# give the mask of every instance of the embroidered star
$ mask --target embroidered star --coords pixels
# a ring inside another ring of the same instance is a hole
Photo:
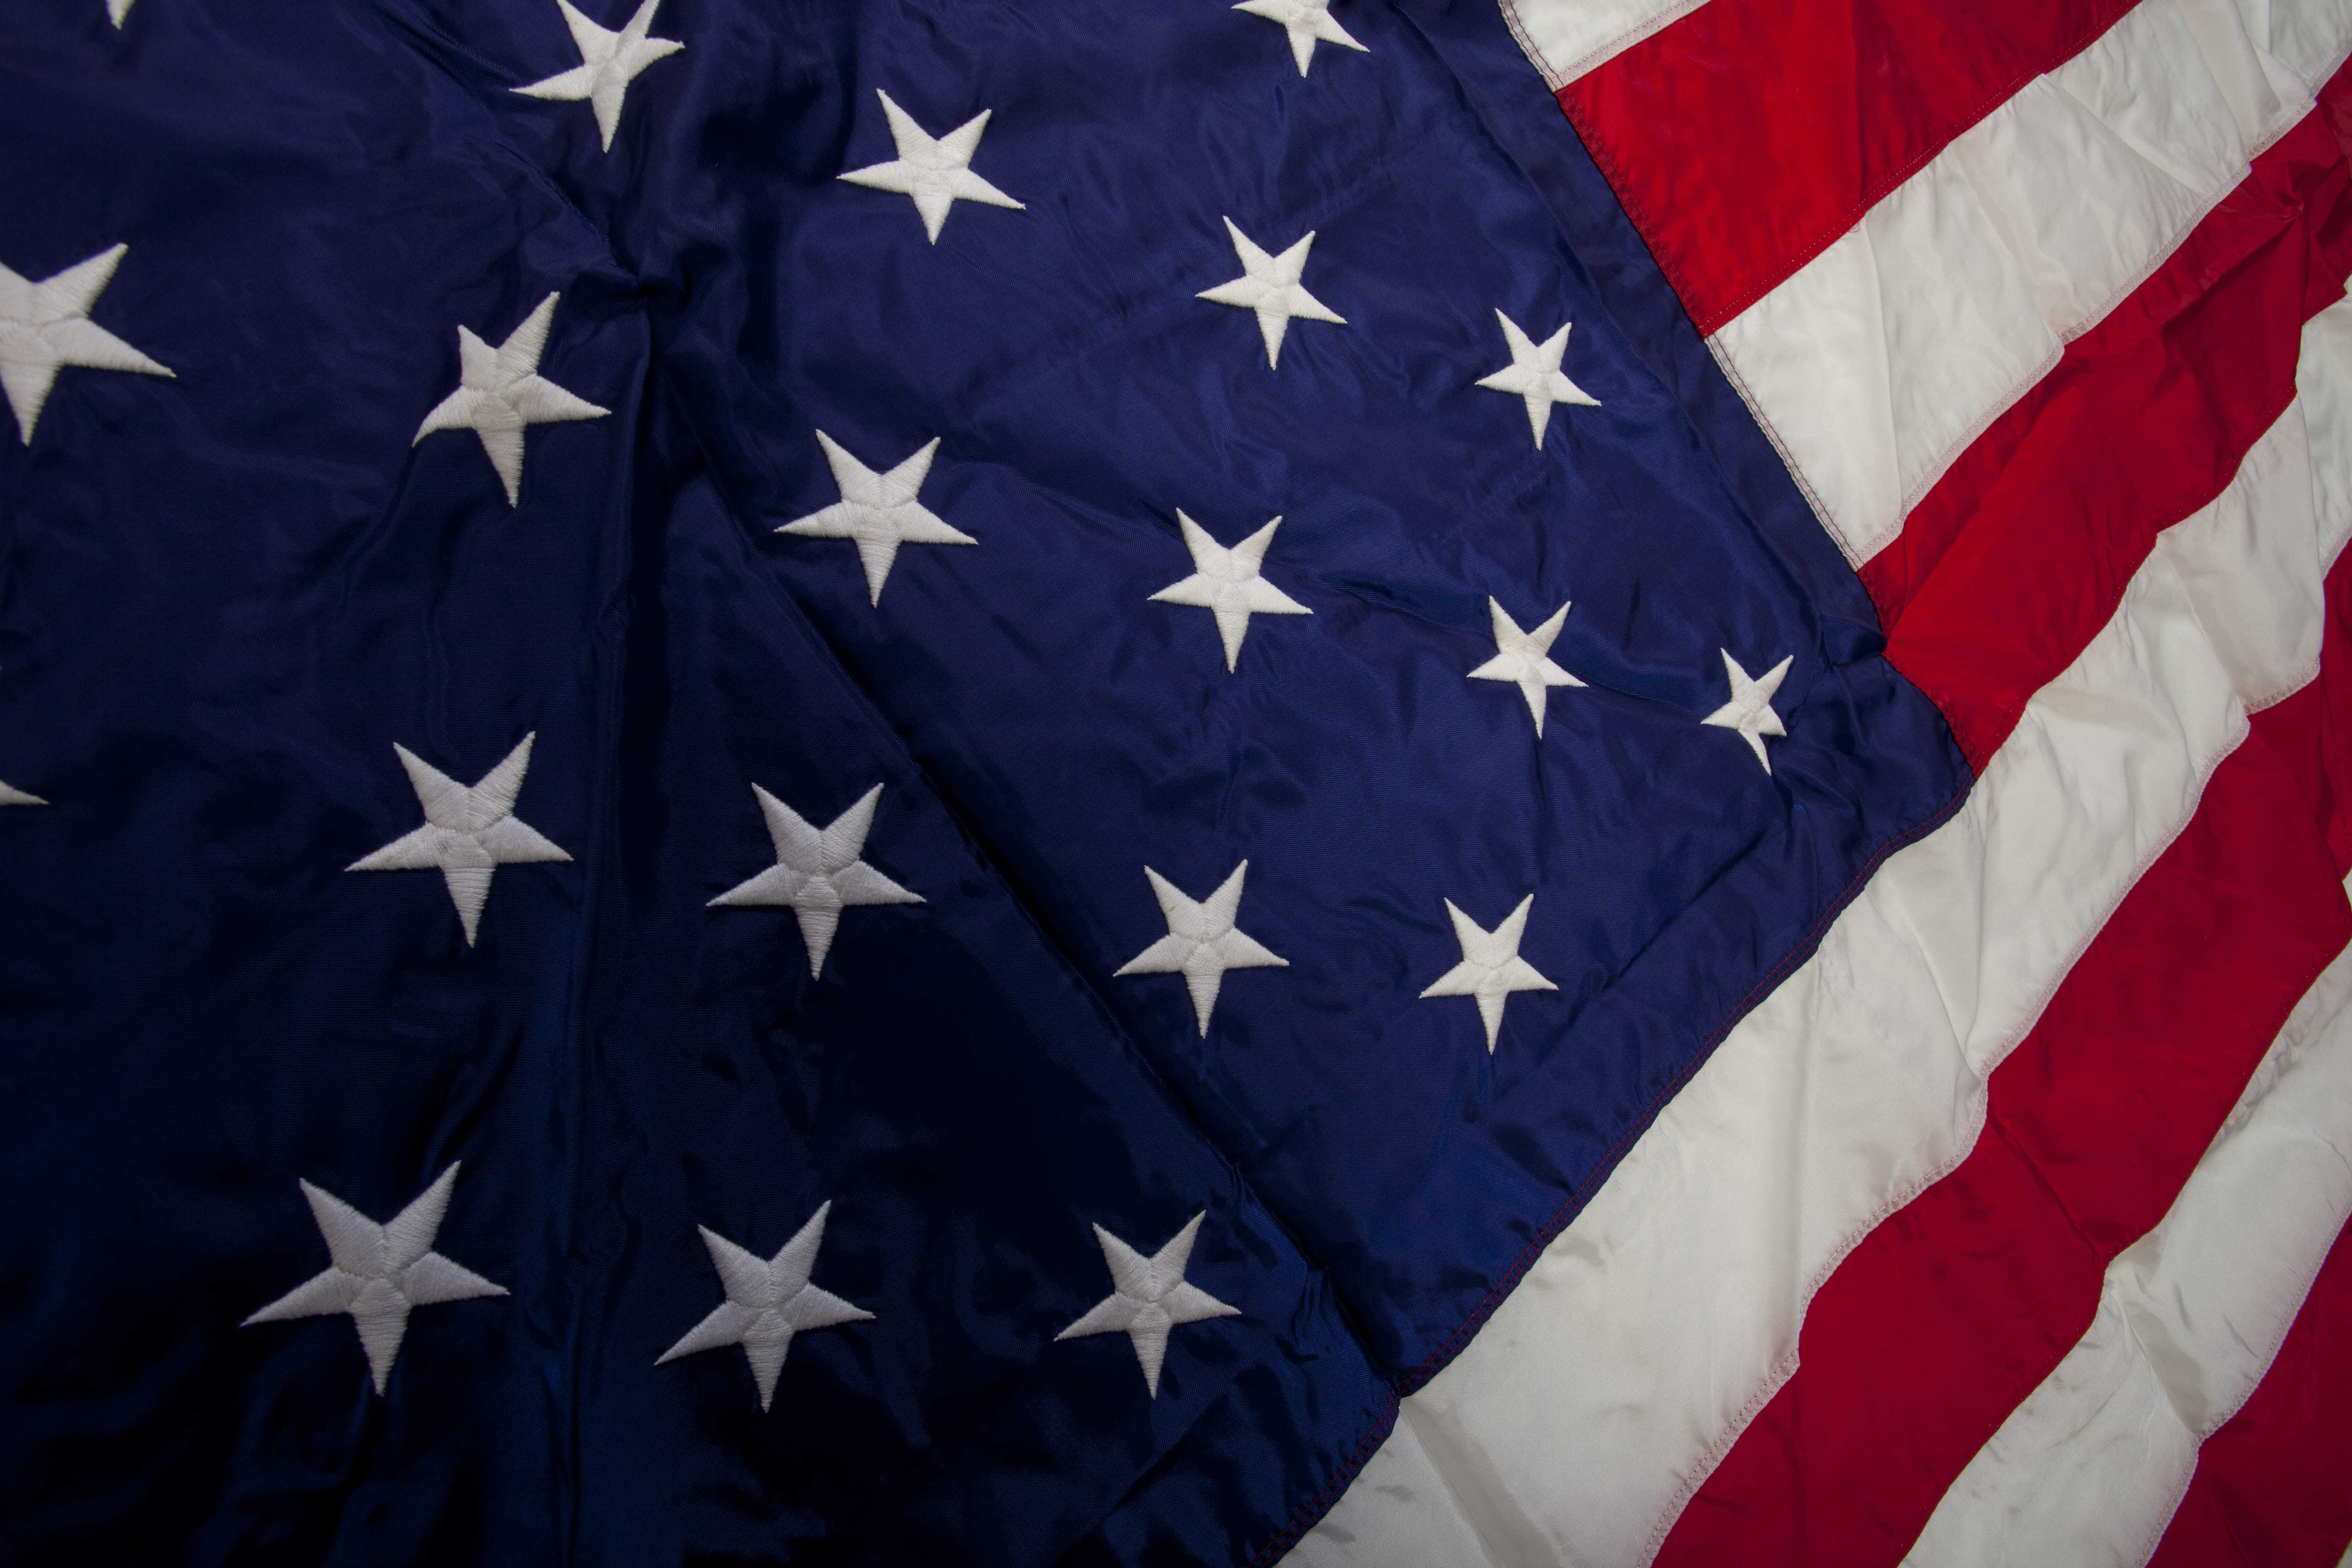
[[[829,1199],[771,1259],[765,1260],[704,1226],[698,1226],[721,1282],[727,1299],[657,1359],[656,1364],[711,1350],[740,1345],[754,1375],[762,1411],[768,1410],[793,1336],[799,1331],[873,1319],[874,1315],[809,1282],[831,1206]]]
[[[471,787],[459,784],[399,744],[394,747],[425,812],[427,823],[352,863],[347,871],[439,868],[458,914],[467,946],[473,945],[497,865],[570,861],[572,857],[512,815],[526,774],[536,733],[529,734],[499,763]]]
[[[1554,991],[1558,987],[1517,955],[1534,894],[1529,894],[1491,932],[1483,929],[1449,900],[1444,900],[1463,956],[1461,962],[1420,994],[1423,998],[1464,995],[1475,996],[1486,1030],[1490,1055],[1495,1051],[1507,998],[1514,991]]]
[[[1523,399],[1536,446],[1540,447],[1555,403],[1599,406],[1599,401],[1585,393],[1559,371],[1572,323],[1566,324],[1539,345],[1533,342],[1517,324],[1498,310],[1495,312],[1507,339],[1513,363],[1476,382],[1478,386],[1516,395]]]
[[[1792,663],[1793,656],[1785,657],[1761,677],[1750,677],[1727,650],[1720,650],[1730,685],[1730,700],[1703,719],[1703,724],[1736,730],[1748,744],[1768,774],[1772,771],[1764,738],[1785,736],[1787,732],[1780,718],[1770,702]]]
[[[857,906],[925,902],[860,858],[883,784],[877,784],[821,831],[758,784],[752,785],[770,834],[778,863],[709,901],[709,907],[790,907],[794,910],[806,949],[813,978],[818,975],[835,933],[843,909]]]
[[[42,798],[14,788],[4,782],[0,782],[0,806],[37,805],[48,804]]]
[[[1299,283],[1316,234],[1311,231],[1278,256],[1271,256],[1247,237],[1228,216],[1224,220],[1245,275],[1196,295],[1200,299],[1255,311],[1270,367],[1276,366],[1289,321],[1294,318],[1345,325],[1345,319],[1327,308]]]
[[[1170,1333],[1174,1326],[1241,1313],[1183,1279],[1190,1255],[1205,1213],[1196,1214],[1171,1240],[1148,1259],[1099,1225],[1092,1227],[1114,1281],[1114,1291],[1055,1336],[1055,1342],[1117,1331],[1127,1333],[1152,1398],[1156,1396]]]
[[[650,65],[686,47],[680,41],[646,36],[661,0],[645,0],[621,30],[607,30],[591,20],[567,0],[556,0],[583,59],[583,64],[540,81],[513,89],[514,92],[547,100],[592,102],[604,151],[611,149],[627,89],[632,80]]]
[[[59,370],[70,365],[173,378],[174,373],[88,319],[89,313],[108,285],[128,247],[121,243],[36,283],[0,265],[0,384],[14,412],[22,439],[27,444]]]
[[[937,437],[886,473],[876,473],[819,429],[815,433],[842,498],[837,502],[777,528],[776,531],[808,537],[850,540],[856,543],[869,587],[871,603],[877,605],[900,543],[977,544],[976,539],[949,525],[916,500],[940,444]]]
[[[1541,736],[1549,687],[1581,688],[1586,684],[1549,658],[1549,652],[1562,626],[1570,604],[1564,602],[1558,611],[1531,631],[1524,631],[1494,598],[1489,597],[1490,616],[1497,651],[1496,657],[1469,672],[1469,678],[1515,683],[1519,688],[1533,718],[1538,737]]]
[[[336,1196],[305,1180],[299,1183],[331,1255],[331,1267],[243,1321],[242,1326],[320,1315],[347,1314],[353,1319],[377,1394],[383,1394],[413,1308],[477,1298],[506,1296],[508,1291],[433,1250],[460,1163],[453,1162],[426,1190],[389,1222],[378,1225]]]
[[[1226,969],[1287,966],[1287,962],[1234,927],[1248,862],[1244,859],[1206,900],[1195,902],[1148,865],[1144,869],[1166,921],[1169,932],[1114,973],[1118,976],[1173,973],[1185,975],[1202,1036],[1205,1037]]]
[[[127,14],[134,0],[107,0],[110,19],[118,29],[123,26]]]
[[[502,481],[510,506],[519,505],[526,428],[534,424],[584,420],[605,416],[609,410],[583,400],[537,374],[559,295],[551,292],[495,350],[464,325],[458,327],[462,384],[430,411],[413,439],[413,446],[433,432],[470,428],[476,433]]]
[[[1300,76],[1307,76],[1315,45],[1320,39],[1363,52],[1370,52],[1328,14],[1331,0],[1243,0],[1232,9],[1273,21],[1285,28]]]
[[[1229,672],[1234,672],[1252,614],[1309,615],[1313,613],[1259,575],[1262,563],[1281,518],[1277,516],[1230,549],[1222,546],[1180,509],[1177,514],[1183,539],[1195,566],[1193,574],[1148,596],[1152,601],[1211,609],[1218,624]]]
[[[885,92],[877,90],[898,156],[895,160],[841,174],[837,178],[866,187],[910,196],[923,222],[929,240],[935,245],[955,201],[961,199],[1022,211],[1025,206],[968,169],[992,111],[986,110],[943,136],[933,139]]]

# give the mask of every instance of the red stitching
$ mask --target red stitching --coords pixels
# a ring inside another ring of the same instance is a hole
[[[1355,1450],[1341,1464],[1322,1489],[1300,1507],[1275,1537],[1271,1538],[1246,1563],[1244,1568],[1267,1568],[1292,1546],[1337,1500],[1336,1494],[1350,1483],[1393,1428],[1400,1411],[1400,1396],[1393,1386],[1389,1387],[1383,1409]]]

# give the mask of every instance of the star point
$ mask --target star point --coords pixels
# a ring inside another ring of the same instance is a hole
[[[657,1365],[702,1352],[740,1345],[753,1374],[762,1412],[771,1409],[775,1388],[794,1335],[804,1331],[874,1320],[875,1315],[810,1282],[832,1204],[828,1199],[772,1258],[764,1259],[704,1226],[698,1226],[727,1299],[656,1360]]]
[[[1206,1037],[1225,970],[1240,968],[1288,967],[1287,962],[1234,927],[1248,863],[1244,858],[1207,899],[1194,901],[1150,867],[1144,868],[1167,925],[1167,933],[1114,973],[1116,976],[1181,973],[1186,978],[1201,1036]]]
[[[530,425],[584,420],[606,416],[610,410],[588,402],[541,376],[538,372],[560,294],[550,292],[502,343],[494,348],[467,327],[458,326],[462,384],[429,411],[412,441],[413,447],[436,431],[474,430],[500,479],[510,507],[518,506],[524,465],[525,433]]]
[[[1181,531],[1194,565],[1194,573],[1149,595],[1150,601],[1211,609],[1218,626],[1229,674],[1235,668],[1252,614],[1309,615],[1313,613],[1261,575],[1262,564],[1282,517],[1276,516],[1234,546],[1223,547],[1180,509],[1177,513]]]
[[[331,1267],[244,1320],[240,1327],[319,1315],[349,1314],[353,1320],[377,1395],[384,1394],[413,1308],[478,1298],[506,1296],[509,1291],[433,1250],[461,1163],[452,1163],[427,1189],[390,1221],[379,1225],[329,1192],[304,1180],[299,1184],[331,1255]]]
[[[1781,719],[1770,703],[1793,662],[1793,656],[1786,656],[1761,677],[1751,677],[1727,650],[1719,649],[1730,687],[1730,700],[1700,721],[1705,725],[1734,729],[1749,746],[1768,775],[1773,771],[1765,743],[1766,737],[1783,737],[1788,733]]]
[[[0,265],[0,389],[10,405],[23,442],[27,446],[60,369],[75,366],[173,378],[175,373],[89,319],[127,251],[126,244],[119,244],[37,282]]]
[[[1461,962],[1420,994],[1423,998],[1467,995],[1476,1000],[1491,1056],[1495,1052],[1507,996],[1520,991],[1557,991],[1557,986],[1517,955],[1534,896],[1531,892],[1491,931],[1481,927],[1449,900],[1444,900],[1463,957]]]
[[[1271,255],[1253,242],[1228,216],[1223,219],[1235,251],[1244,267],[1244,276],[1199,293],[1195,298],[1255,311],[1271,369],[1278,366],[1278,356],[1290,321],[1296,318],[1345,326],[1345,318],[1331,310],[1304,288],[1300,280],[1316,236],[1312,230],[1278,255]]]
[[[133,4],[133,0],[107,0],[107,7],[110,19],[112,25],[119,30],[124,26],[128,12]]]
[[[1092,1228],[1113,1279],[1114,1291],[1055,1336],[1056,1342],[1113,1332],[1127,1333],[1151,1398],[1156,1398],[1170,1334],[1175,1326],[1242,1313],[1183,1279],[1205,1210],[1196,1215],[1159,1251],[1148,1258],[1098,1224]]]
[[[815,434],[842,499],[831,505],[778,527],[775,531],[803,537],[847,540],[856,544],[869,589],[870,604],[877,605],[901,543],[974,545],[978,540],[952,527],[919,503],[917,498],[940,443],[937,437],[885,473],[870,468],[820,429]]]
[[[1243,0],[1232,9],[1276,23],[1285,29],[1299,76],[1307,77],[1317,41],[1328,42],[1360,52],[1370,52],[1351,36],[1328,12],[1332,0]]]
[[[467,946],[473,946],[497,866],[507,864],[562,863],[572,858],[513,815],[536,738],[529,733],[498,764],[471,786],[462,785],[400,744],[394,747],[427,819],[425,824],[351,864],[346,871],[439,869],[459,917]]]
[[[840,174],[838,179],[865,187],[910,196],[922,221],[929,242],[935,246],[956,200],[966,200],[1013,210],[1025,210],[1024,205],[969,169],[992,110],[984,110],[954,130],[934,139],[886,92],[877,89],[898,154],[894,160]]]
[[[647,37],[660,0],[644,0],[624,27],[610,31],[590,19],[568,0],[556,0],[583,63],[541,80],[513,89],[513,92],[546,100],[591,102],[600,132],[603,150],[611,151],[628,88],[635,77],[655,62],[685,49],[680,40]]]
[[[1469,672],[1469,678],[1517,684],[1533,719],[1538,738],[1542,734],[1549,689],[1554,687],[1582,688],[1587,684],[1552,661],[1548,653],[1562,627],[1571,604],[1565,601],[1552,616],[1531,630],[1523,630],[1497,601],[1489,596],[1490,616],[1497,651],[1496,657]]]
[[[883,784],[879,783],[821,830],[757,784],[753,787],[776,855],[776,864],[709,900],[709,907],[788,907],[793,910],[806,949],[813,979],[820,974],[845,909],[859,906],[924,903],[923,898],[895,882],[861,858]]]
[[[1555,404],[1599,406],[1599,400],[1592,398],[1559,370],[1573,323],[1564,324],[1550,337],[1538,345],[1509,317],[1497,309],[1495,313],[1505,333],[1513,363],[1477,381],[1476,385],[1522,397],[1536,447],[1540,448]]]
[[[44,798],[12,787],[4,782],[0,782],[0,807],[42,805],[48,804]]]

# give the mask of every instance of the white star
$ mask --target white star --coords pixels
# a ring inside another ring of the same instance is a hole
[[[128,248],[119,244],[36,283],[0,265],[0,384],[13,409],[23,440],[27,444],[59,370],[69,365],[171,377],[174,373],[88,319]]]
[[[119,29],[123,26],[127,14],[134,0],[106,0],[110,21]]]
[[[583,64],[512,91],[547,100],[576,101],[585,100],[592,103],[605,152],[611,149],[629,83],[653,63],[685,48],[681,41],[646,37],[661,0],[646,0],[621,30],[607,30],[588,18],[567,0],[557,0]]]
[[[1570,604],[1566,602],[1549,617],[1531,631],[1524,631],[1493,597],[1489,597],[1490,613],[1497,655],[1468,673],[1471,679],[1517,683],[1533,718],[1538,737],[1541,736],[1549,687],[1582,688],[1585,683],[1549,659],[1549,651],[1562,626]]]
[[[43,798],[14,788],[4,782],[0,782],[0,806],[40,805],[47,804]]]
[[[1113,1279],[1114,1291],[1055,1337],[1060,1341],[1116,1331],[1127,1332],[1152,1398],[1156,1394],[1171,1327],[1240,1312],[1185,1281],[1183,1278],[1197,1233],[1206,1212],[1196,1214],[1171,1240],[1148,1259],[1097,1224],[1092,1227]]]
[[[537,374],[559,295],[551,292],[496,350],[465,326],[458,326],[462,384],[431,410],[420,426],[411,445],[439,430],[473,429],[498,472],[511,507],[517,504],[523,468],[525,431],[530,425],[604,417],[610,411],[583,400]]]
[[[704,1226],[698,1226],[728,1298],[656,1360],[656,1365],[707,1351],[740,1344],[754,1375],[761,1410],[767,1411],[795,1332],[873,1319],[873,1315],[808,1281],[820,1247],[830,1205],[829,1199],[772,1258],[765,1260]]]
[[[795,912],[807,952],[813,978],[819,974],[845,908],[867,905],[923,903],[925,900],[896,883],[860,858],[883,784],[877,784],[821,831],[758,784],[753,785],[775,852],[777,863],[709,901],[709,907],[791,907]]]
[[[331,1253],[331,1267],[246,1319],[240,1326],[344,1312],[353,1319],[378,1395],[384,1393],[413,1308],[476,1298],[505,1296],[509,1291],[432,1250],[460,1164],[454,1162],[426,1190],[390,1221],[380,1226],[332,1194],[305,1180],[299,1184]]]
[[[1295,317],[1335,324],[1345,324],[1345,319],[1327,308],[1299,283],[1316,234],[1311,231],[1278,256],[1271,256],[1246,237],[1228,216],[1223,219],[1245,275],[1197,294],[1196,298],[1254,310],[1257,317],[1270,367],[1278,364],[1278,354],[1290,320]]]
[[[1023,211],[1025,206],[968,169],[992,112],[986,110],[943,136],[933,139],[885,92],[877,90],[898,156],[896,160],[839,174],[837,178],[866,187],[910,196],[923,222],[929,240],[935,245],[956,199],[971,201]]]
[[[1313,613],[1259,575],[1262,563],[1280,519],[1279,515],[1230,549],[1222,546],[1180,509],[1177,514],[1183,539],[1196,569],[1193,574],[1148,596],[1152,601],[1211,609],[1218,624],[1229,672],[1234,671],[1251,614],[1309,615]]]
[[[856,543],[870,589],[870,602],[877,605],[900,543],[977,544],[976,539],[949,525],[916,500],[940,441],[936,437],[886,473],[876,473],[820,430],[815,432],[842,499],[816,512],[780,526],[776,531],[808,537],[851,540]]]
[[[1515,322],[1497,309],[1495,315],[1504,330],[1513,363],[1476,382],[1478,386],[1522,396],[1537,447],[1540,447],[1555,403],[1598,406],[1600,402],[1584,392],[1559,371],[1572,323],[1566,324],[1538,346]]]
[[[1327,41],[1362,52],[1370,52],[1328,14],[1331,0],[1244,0],[1232,8],[1276,22],[1286,29],[1299,74],[1306,77],[1317,40]]]
[[[471,787],[461,785],[397,743],[394,749],[425,812],[427,823],[352,863],[347,871],[439,868],[458,913],[467,944],[472,946],[497,865],[570,861],[572,857],[512,815],[528,768],[535,733],[528,735],[499,763]]]
[[[1761,677],[1751,678],[1727,650],[1720,650],[1730,685],[1730,700],[1703,719],[1703,724],[1734,729],[1746,740],[1769,775],[1772,770],[1763,737],[1787,735],[1784,724],[1770,702],[1792,663],[1793,656],[1785,657]]]
[[[1475,996],[1484,1023],[1490,1054],[1495,1051],[1507,998],[1510,993],[1533,990],[1552,991],[1558,988],[1517,954],[1534,895],[1529,893],[1491,932],[1483,929],[1449,900],[1444,900],[1463,956],[1462,961],[1420,994],[1423,998],[1464,995]]]
[[[1244,858],[1206,900],[1195,902],[1148,865],[1144,870],[1166,921],[1168,932],[1116,972],[1116,975],[1180,973],[1186,977],[1201,1034],[1205,1037],[1224,971],[1234,968],[1287,967],[1287,962],[1234,927],[1248,862]]]

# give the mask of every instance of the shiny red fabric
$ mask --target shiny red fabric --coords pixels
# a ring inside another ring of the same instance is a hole
[[[1558,96],[1703,333],[1715,331],[1848,230],[1877,201],[2033,78],[2069,59],[2132,8],[2133,0],[1712,0],[1561,89]]]
[[[2245,1406],[2204,1444],[2190,1487],[2151,1562],[2150,1568],[2335,1568],[2352,1538],[2352,1246],[2340,1235],[2276,1358]],[[2352,789],[2331,788],[2307,758],[2352,751],[2352,712],[2326,699],[2329,691],[2352,689],[2352,605],[2330,601],[2335,620],[2324,653],[2323,686],[2299,694],[2265,715],[2267,740],[2294,759],[2297,773],[2322,783],[2310,800],[2339,868],[2352,872]]]
[[[2252,171],[2147,282],[2067,350],[2059,365],[1974,442],[1910,515],[1900,536],[1861,570],[1888,630],[1890,660],[1939,704],[1972,763],[1980,769],[2013,727],[2029,697],[2074,661],[2108,618],[2161,529],[2209,503],[2226,486],[2246,450],[2293,400],[2302,322],[2338,298],[2352,264],[2352,172],[2324,113],[2314,112],[2256,161]],[[2352,98],[2352,73],[2338,73],[2322,100],[2339,107]]]
[[[2034,1029],[1991,1080],[1986,1129],[1958,1169],[1867,1236],[1814,1298],[1801,1333],[1801,1370],[1746,1430],[1677,1521],[1657,1561],[1663,1567],[1733,1562],[1833,1568],[1897,1563],[1959,1471],[2089,1328],[2107,1263],[2162,1218],[2299,996],[2352,936],[2329,826],[2335,801],[2352,788],[2352,555],[2328,577],[2330,659],[2313,688],[2255,719],[2252,736],[2218,767],[2189,826],[2137,883],[2070,973]]]
[[[1865,1237],[1814,1298],[1801,1337],[1801,1370],[1749,1426],[1680,1517],[1658,1563],[1896,1563],[1958,1471],[2088,1328],[2106,1262],[2161,1218],[2296,998],[2352,934],[2339,880],[2352,854],[2352,569],[2340,563],[2327,583],[2330,616],[2320,681],[2256,718],[2254,736],[2219,768],[2189,827],[2134,889],[1992,1085],[1987,1129],[1959,1169]],[[1865,576],[1887,619],[1892,659],[1937,700],[1979,767],[2006,737],[2032,691],[2063,670],[2105,622],[2161,530],[2210,501],[2292,398],[2302,322],[2338,297],[2352,265],[2352,181],[2336,132],[2352,84],[2349,69],[2154,278],[2076,344],[2052,376],[1974,445]]]
[[[2352,1537],[2352,1339],[2342,1331],[2352,1320],[2352,1242],[2339,1236],[2272,1367],[2242,1411],[2207,1440],[2190,1487],[2149,1564],[2149,1568],[2335,1568]]]

